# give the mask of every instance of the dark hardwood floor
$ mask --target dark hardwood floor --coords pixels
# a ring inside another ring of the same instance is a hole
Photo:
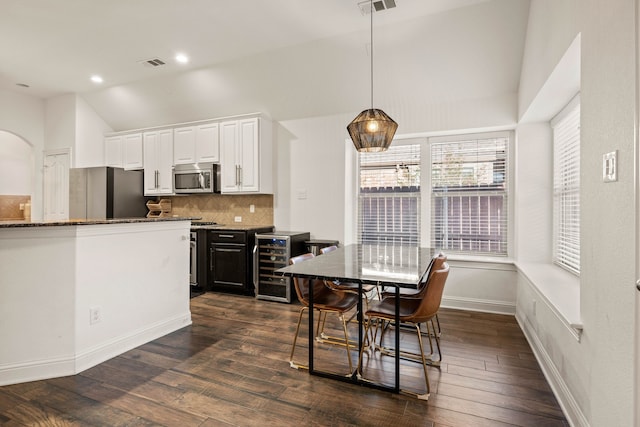
[[[222,426],[346,425],[407,426],[564,426],[568,425],[521,331],[512,316],[507,316],[442,309],[440,315],[444,359],[441,368],[428,367],[433,392],[428,401],[310,375],[306,371],[289,368],[288,358],[300,306],[257,300],[248,297],[208,293],[191,300],[193,325],[149,343],[74,376],[0,387],[0,426]],[[347,373],[348,368],[345,348],[321,346],[317,352],[320,367]],[[424,392],[424,382],[420,365],[409,361],[401,363],[402,386]],[[392,359],[365,358],[367,376],[373,372],[391,379]],[[295,357],[300,362],[306,362],[307,326],[305,314]],[[403,346],[410,347],[415,334],[403,334]],[[357,355],[354,351],[352,360],[357,364]]]

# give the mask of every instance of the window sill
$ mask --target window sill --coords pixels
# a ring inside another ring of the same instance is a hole
[[[552,264],[538,263],[517,262],[516,266],[519,272],[535,287],[538,292],[546,301],[555,314],[569,329],[579,342],[583,327],[580,312],[580,279],[576,276]]]

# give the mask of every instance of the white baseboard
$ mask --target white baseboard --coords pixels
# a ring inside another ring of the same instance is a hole
[[[515,303],[500,301],[485,300],[461,297],[451,297],[443,296],[441,304],[442,307],[456,309],[500,314],[515,315],[516,311]]]
[[[570,425],[574,427],[589,427],[589,423],[562,377],[533,329],[529,327],[529,323],[526,319],[516,315],[516,319],[527,340],[529,343],[545,377],[558,401]]]
[[[77,374],[83,371],[132,349],[168,334],[191,324],[191,313],[187,313],[154,325],[149,325],[142,329],[134,331],[127,335],[118,337],[99,346],[82,351],[68,357],[33,361],[10,365],[0,365],[0,386],[47,379]]]
[[[40,380],[70,375],[74,373],[75,360],[73,356],[65,358],[61,358],[32,361],[18,364],[6,365],[0,365],[0,386]]]
[[[190,312],[153,325],[148,325],[141,329],[100,344],[101,345],[91,348],[82,350],[76,353],[74,375],[81,372],[132,349],[161,337],[175,331],[192,323]]]

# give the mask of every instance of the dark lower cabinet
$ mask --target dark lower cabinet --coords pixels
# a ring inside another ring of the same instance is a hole
[[[255,245],[255,234],[264,230],[272,231],[273,227],[248,230],[210,230],[208,238],[209,247],[208,272],[208,290],[213,291],[237,293],[254,296],[254,270],[253,249]]]

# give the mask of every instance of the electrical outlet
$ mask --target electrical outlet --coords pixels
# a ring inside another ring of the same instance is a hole
[[[96,306],[97,307],[91,307],[90,310],[90,323],[91,325],[96,324],[101,322],[102,318],[101,312],[101,308]]]
[[[607,153],[603,155],[603,182],[607,183],[610,182],[614,182],[618,180],[617,165],[617,150]]]
[[[240,216],[235,216],[234,221],[240,223],[238,222],[242,222],[242,217]]]
[[[251,204],[249,208],[250,213],[255,213],[255,205],[253,204]]]

